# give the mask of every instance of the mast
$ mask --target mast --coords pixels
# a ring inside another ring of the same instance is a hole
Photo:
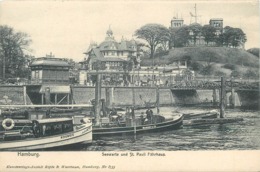
[[[226,82],[224,78],[222,76],[221,79],[221,83],[220,98],[220,118],[224,118],[225,114],[225,93],[226,95],[225,89],[226,84],[225,86],[226,83],[224,82]]]
[[[159,88],[160,87],[156,86],[156,102],[157,114],[159,114],[160,110],[159,112],[160,104],[160,97]]]
[[[195,7],[195,23],[197,23],[197,14],[196,3],[194,9]]]
[[[101,74],[97,72],[97,78],[95,88],[95,109],[96,125],[99,126],[100,124],[100,119],[101,103]]]

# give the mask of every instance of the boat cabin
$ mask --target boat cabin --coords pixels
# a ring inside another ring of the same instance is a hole
[[[33,120],[33,132],[36,137],[43,136],[47,136],[59,134],[65,133],[73,131],[73,119],[71,118],[49,118],[51,119],[47,119]]]

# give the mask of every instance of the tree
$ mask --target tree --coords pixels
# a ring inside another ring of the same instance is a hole
[[[191,33],[191,38],[195,46],[198,37],[201,33],[202,26],[201,25],[197,23],[194,23],[190,25],[189,28],[189,29]]]
[[[127,84],[130,79],[129,70],[130,72],[133,68],[135,64],[135,59],[137,59],[133,56],[130,56],[130,60],[126,61],[123,62],[123,66],[122,67],[124,71],[123,79],[124,81],[124,85],[128,85]]]
[[[5,80],[6,76],[11,77],[24,77],[24,72],[22,72],[27,63],[25,56],[25,51],[29,51],[29,46],[31,42],[30,36],[28,34],[21,32],[15,32],[13,28],[6,26],[0,26],[0,59],[2,66],[2,76]]]
[[[189,27],[185,26],[183,26],[179,28],[171,28],[170,31],[170,48],[172,47],[176,48],[177,47],[182,47],[186,46],[186,45],[188,42],[190,38],[189,31]]]
[[[196,61],[192,61],[190,66],[192,70],[197,71],[201,70],[203,67],[204,66],[200,63]]]
[[[207,65],[201,69],[200,74],[205,75],[203,76],[210,75],[213,73],[213,69],[212,65]]]
[[[220,37],[221,41],[218,42],[222,42],[224,46],[230,47],[228,46],[237,47],[242,44],[243,44],[247,41],[246,36],[246,34],[241,30],[243,29],[237,28],[233,28],[229,26],[226,26],[223,31],[223,33]]]
[[[143,26],[140,29],[136,30],[135,35],[138,36],[136,37],[144,40],[148,43],[147,47],[149,48],[150,52],[150,58],[153,58],[154,56],[154,54],[158,45],[162,44],[169,39],[169,33],[168,29],[164,26],[159,24],[147,24]]]
[[[244,77],[247,78],[248,78],[248,80],[251,78],[257,78],[258,76],[258,72],[255,71],[251,69],[249,69],[244,73]]]
[[[231,77],[236,78],[240,78],[241,76],[241,72],[237,71],[238,70],[233,70],[230,75]]]
[[[215,74],[215,76],[222,77],[226,76],[226,73],[225,73],[221,71],[216,71]]]
[[[201,30],[201,32],[204,37],[204,39],[208,46],[209,41],[210,42],[216,41],[215,40],[216,32],[216,28],[210,25],[204,25]]]

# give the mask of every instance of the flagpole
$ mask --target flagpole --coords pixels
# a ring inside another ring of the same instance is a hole
[[[197,16],[196,3],[195,6],[195,23],[197,23]]]

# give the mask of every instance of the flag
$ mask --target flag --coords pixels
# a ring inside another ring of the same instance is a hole
[[[190,11],[190,15],[193,17],[196,17],[191,13]]]

